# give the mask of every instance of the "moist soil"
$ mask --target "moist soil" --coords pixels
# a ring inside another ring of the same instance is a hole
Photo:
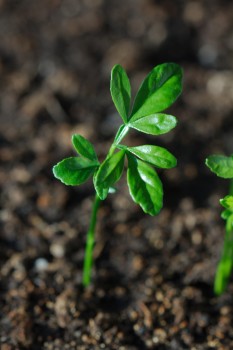
[[[205,158],[212,153],[232,154],[233,150],[232,133],[233,69],[233,12],[232,1],[215,0],[209,1],[95,0],[42,0],[37,2],[26,0],[0,0],[0,101],[0,183],[1,187],[0,234],[0,342],[2,350],[62,350],[117,349],[122,350],[167,349],[182,350],[233,349],[232,313],[233,309],[233,285],[231,281],[225,293],[217,298],[213,292],[213,281],[224,238],[224,223],[220,216],[219,199],[228,193],[229,181],[218,178],[204,166]],[[116,194],[110,195],[102,204],[99,212],[94,255],[95,260],[91,285],[84,290],[81,283],[85,243],[94,192],[91,180],[80,187],[66,187],[52,176],[52,166],[65,157],[74,155],[70,140],[72,133],[82,134],[94,144],[100,160],[104,158],[121,121],[114,108],[109,91],[109,79],[112,66],[117,63],[122,64],[129,74],[134,94],[144,76],[156,65],[168,61],[178,62],[184,69],[184,93],[168,112],[178,117],[178,127],[168,134],[156,137],[131,131],[125,140],[128,145],[154,144],[165,147],[177,157],[179,163],[175,169],[158,171],[164,185],[164,207],[157,217],[147,215],[131,200],[124,175],[118,186]]]

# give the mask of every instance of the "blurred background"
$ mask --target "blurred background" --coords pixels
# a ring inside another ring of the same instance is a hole
[[[137,145],[144,143],[157,144],[168,148],[178,159],[178,168],[161,173],[165,189],[165,210],[157,223],[155,218],[139,221],[143,231],[159,224],[167,233],[159,240],[169,239],[171,233],[166,223],[172,215],[181,214],[176,223],[189,213],[195,220],[184,227],[189,238],[180,250],[194,244],[200,248],[196,254],[210,255],[202,277],[206,284],[212,283],[208,271],[212,271],[212,279],[222,243],[218,199],[227,192],[227,182],[216,178],[204,165],[205,158],[212,153],[233,154],[232,128],[233,84],[233,6],[230,0],[171,1],[167,0],[0,0],[0,184],[1,188],[0,235],[1,296],[0,301],[4,315],[0,312],[6,345],[8,334],[14,343],[27,347],[34,337],[25,335],[25,325],[17,314],[23,325],[20,334],[14,330],[17,321],[7,314],[23,305],[28,310],[28,294],[33,295],[33,301],[29,305],[33,311],[39,297],[38,290],[52,285],[43,274],[49,268],[53,278],[63,268],[61,281],[55,279],[54,295],[60,295],[64,281],[79,286],[85,236],[89,218],[93,189],[91,181],[79,188],[66,187],[53,177],[51,167],[65,157],[74,155],[70,140],[73,133],[80,133],[94,144],[100,159],[104,157],[121,121],[110,98],[109,83],[111,68],[118,63],[126,69],[131,81],[133,93],[137,90],[143,78],[156,65],[165,62],[176,62],[184,68],[184,83],[183,94],[169,111],[177,117],[179,122],[177,128],[169,134],[156,138],[132,132],[127,139],[128,144]],[[136,275],[131,276],[133,267],[127,265],[127,249],[131,249],[133,240],[130,234],[122,241],[122,233],[130,231],[144,215],[130,200],[124,179],[120,184],[119,192],[104,203],[100,216],[103,231],[111,230],[116,236],[112,243],[108,243],[108,234],[103,232],[96,252],[97,264],[103,276],[111,258],[116,279],[119,283],[119,274],[126,274],[128,266],[129,277],[126,284],[132,282]],[[150,231],[146,239],[156,250],[161,249],[153,242],[160,236]],[[142,247],[144,242],[139,231],[135,229],[132,234]],[[10,290],[17,290],[22,283],[23,288],[16,299],[8,294]],[[215,230],[210,241],[206,241],[207,229],[214,226]],[[200,209],[210,207],[214,214],[205,216]],[[31,334],[39,334],[41,329],[35,321]],[[117,241],[120,246],[119,250],[109,253]],[[200,226],[193,237],[191,232],[196,223]],[[40,350],[47,338],[46,334],[40,342]],[[45,298],[46,292],[40,291],[40,298]],[[22,318],[28,321],[27,310]],[[193,259],[199,263],[198,257],[193,253]],[[119,258],[121,254],[124,258],[123,265]],[[60,319],[60,329],[65,326]],[[180,261],[176,273],[182,265]]]

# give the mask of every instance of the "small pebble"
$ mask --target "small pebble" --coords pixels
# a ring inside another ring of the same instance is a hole
[[[48,261],[44,258],[39,258],[35,260],[35,268],[38,272],[42,272],[46,270],[48,266]]]
[[[65,253],[64,248],[61,244],[59,244],[55,243],[51,245],[50,250],[51,254],[56,258],[61,258],[63,257]]]

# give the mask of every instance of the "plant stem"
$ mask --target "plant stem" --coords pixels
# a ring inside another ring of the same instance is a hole
[[[112,156],[117,146],[126,135],[128,133],[129,129],[129,127],[128,126],[123,124],[123,125],[120,126],[117,132],[113,143],[112,146],[111,146],[109,151],[107,157]]]
[[[96,223],[97,219],[97,215],[101,200],[97,194],[96,193],[92,209],[91,219],[89,229],[87,233],[87,237],[86,244],[84,261],[82,282],[85,287],[89,285],[91,280],[91,273],[93,261],[93,250],[95,241],[94,239]],[[116,148],[119,143],[127,133],[128,133],[129,129],[127,125],[121,125],[117,133],[114,141],[106,157],[110,157],[114,152]]]
[[[95,241],[94,237],[97,218],[97,214],[100,204],[101,200],[96,193],[92,209],[92,211],[90,224],[89,229],[87,233],[87,238],[86,243],[85,254],[83,272],[83,277],[82,282],[85,287],[89,285],[91,280],[91,272],[93,261],[93,250]]]

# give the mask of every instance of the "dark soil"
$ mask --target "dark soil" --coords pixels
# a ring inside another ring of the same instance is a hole
[[[212,153],[232,154],[233,50],[233,1],[215,0],[192,1],[118,0],[0,0],[0,119],[0,182],[1,186],[0,235],[0,342],[2,350],[115,349],[119,350],[170,349],[178,350],[233,349],[233,282],[220,298],[213,294],[213,280],[224,237],[224,223],[220,218],[219,198],[227,194],[228,184],[226,180],[218,179],[204,165],[205,158]],[[110,98],[109,77],[112,66],[117,63],[123,64],[128,73],[135,91],[142,79],[154,65],[174,60],[184,68],[184,90],[182,96],[169,111],[179,119],[179,126],[169,134],[155,138],[132,131],[126,141],[132,145],[151,143],[166,147],[178,157],[178,168],[159,172],[164,184],[164,208],[157,217],[146,216],[130,199],[124,177],[118,187],[118,192],[103,202],[100,212],[97,231],[92,285],[85,290],[81,287],[81,279],[85,242],[94,191],[91,181],[79,188],[66,187],[54,178],[51,171],[52,166],[65,157],[74,154],[70,140],[72,133],[80,133],[94,143],[100,158],[104,157],[120,122]]]

